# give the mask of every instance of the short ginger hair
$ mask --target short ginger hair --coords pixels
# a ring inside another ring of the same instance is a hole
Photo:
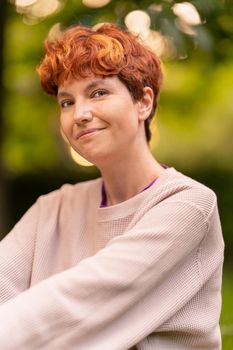
[[[150,114],[145,121],[145,128],[146,138],[149,143],[151,138],[150,123],[155,113],[162,83],[162,74],[161,65],[158,57],[148,48],[139,42],[138,38],[130,32],[122,30],[114,24],[104,24],[96,30],[82,25],[75,25],[64,30],[57,38],[52,40],[48,38],[44,42],[45,56],[37,70],[40,77],[41,85],[44,91],[49,94],[56,96],[58,91],[58,87],[64,83],[70,77],[77,79],[98,76],[104,77],[109,76],[117,76],[122,83],[126,86],[134,101],[139,101],[143,96],[143,88],[147,86],[153,90],[154,95],[153,106]]]

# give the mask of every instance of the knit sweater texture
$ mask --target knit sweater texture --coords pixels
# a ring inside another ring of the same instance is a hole
[[[216,196],[213,190],[183,174],[172,167],[165,170],[151,187],[126,201],[109,207],[100,208],[102,178],[71,185],[67,184],[55,191],[40,197],[4,239],[0,242],[0,350],[126,350],[135,346],[139,350],[180,350],[203,349],[221,350],[221,337],[219,325],[221,306],[221,286],[224,244],[221,229]]]

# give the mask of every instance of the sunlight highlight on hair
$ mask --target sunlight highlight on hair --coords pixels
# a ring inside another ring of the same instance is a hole
[[[92,35],[91,39],[99,43],[99,51],[97,56],[102,63],[105,68],[108,68],[108,64],[105,64],[104,60],[101,59],[106,57],[109,56],[110,60],[116,64],[119,64],[122,60],[124,54],[123,52],[123,48],[119,41],[113,38],[108,37],[107,35],[101,34],[96,34]]]

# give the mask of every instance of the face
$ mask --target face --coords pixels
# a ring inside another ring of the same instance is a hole
[[[61,112],[60,118],[62,130],[73,149],[89,161],[97,165],[107,159],[118,159],[137,147],[143,139],[146,145],[146,140],[144,130],[144,120],[149,114],[150,110],[150,106],[145,108],[144,101],[134,102],[128,90],[118,77],[111,77],[101,78],[97,77],[77,80],[68,80],[64,85],[59,87],[57,97]]]

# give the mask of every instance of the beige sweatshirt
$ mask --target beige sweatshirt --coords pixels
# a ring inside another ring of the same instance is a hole
[[[171,166],[162,173],[152,187],[128,200],[110,207],[100,208],[102,178],[73,185],[64,185],[61,189],[40,197],[0,244],[0,350],[125,350],[137,345],[137,350],[221,349],[221,337],[219,327],[219,321],[221,306],[221,283],[224,246],[215,193],[207,187],[184,175]]]

